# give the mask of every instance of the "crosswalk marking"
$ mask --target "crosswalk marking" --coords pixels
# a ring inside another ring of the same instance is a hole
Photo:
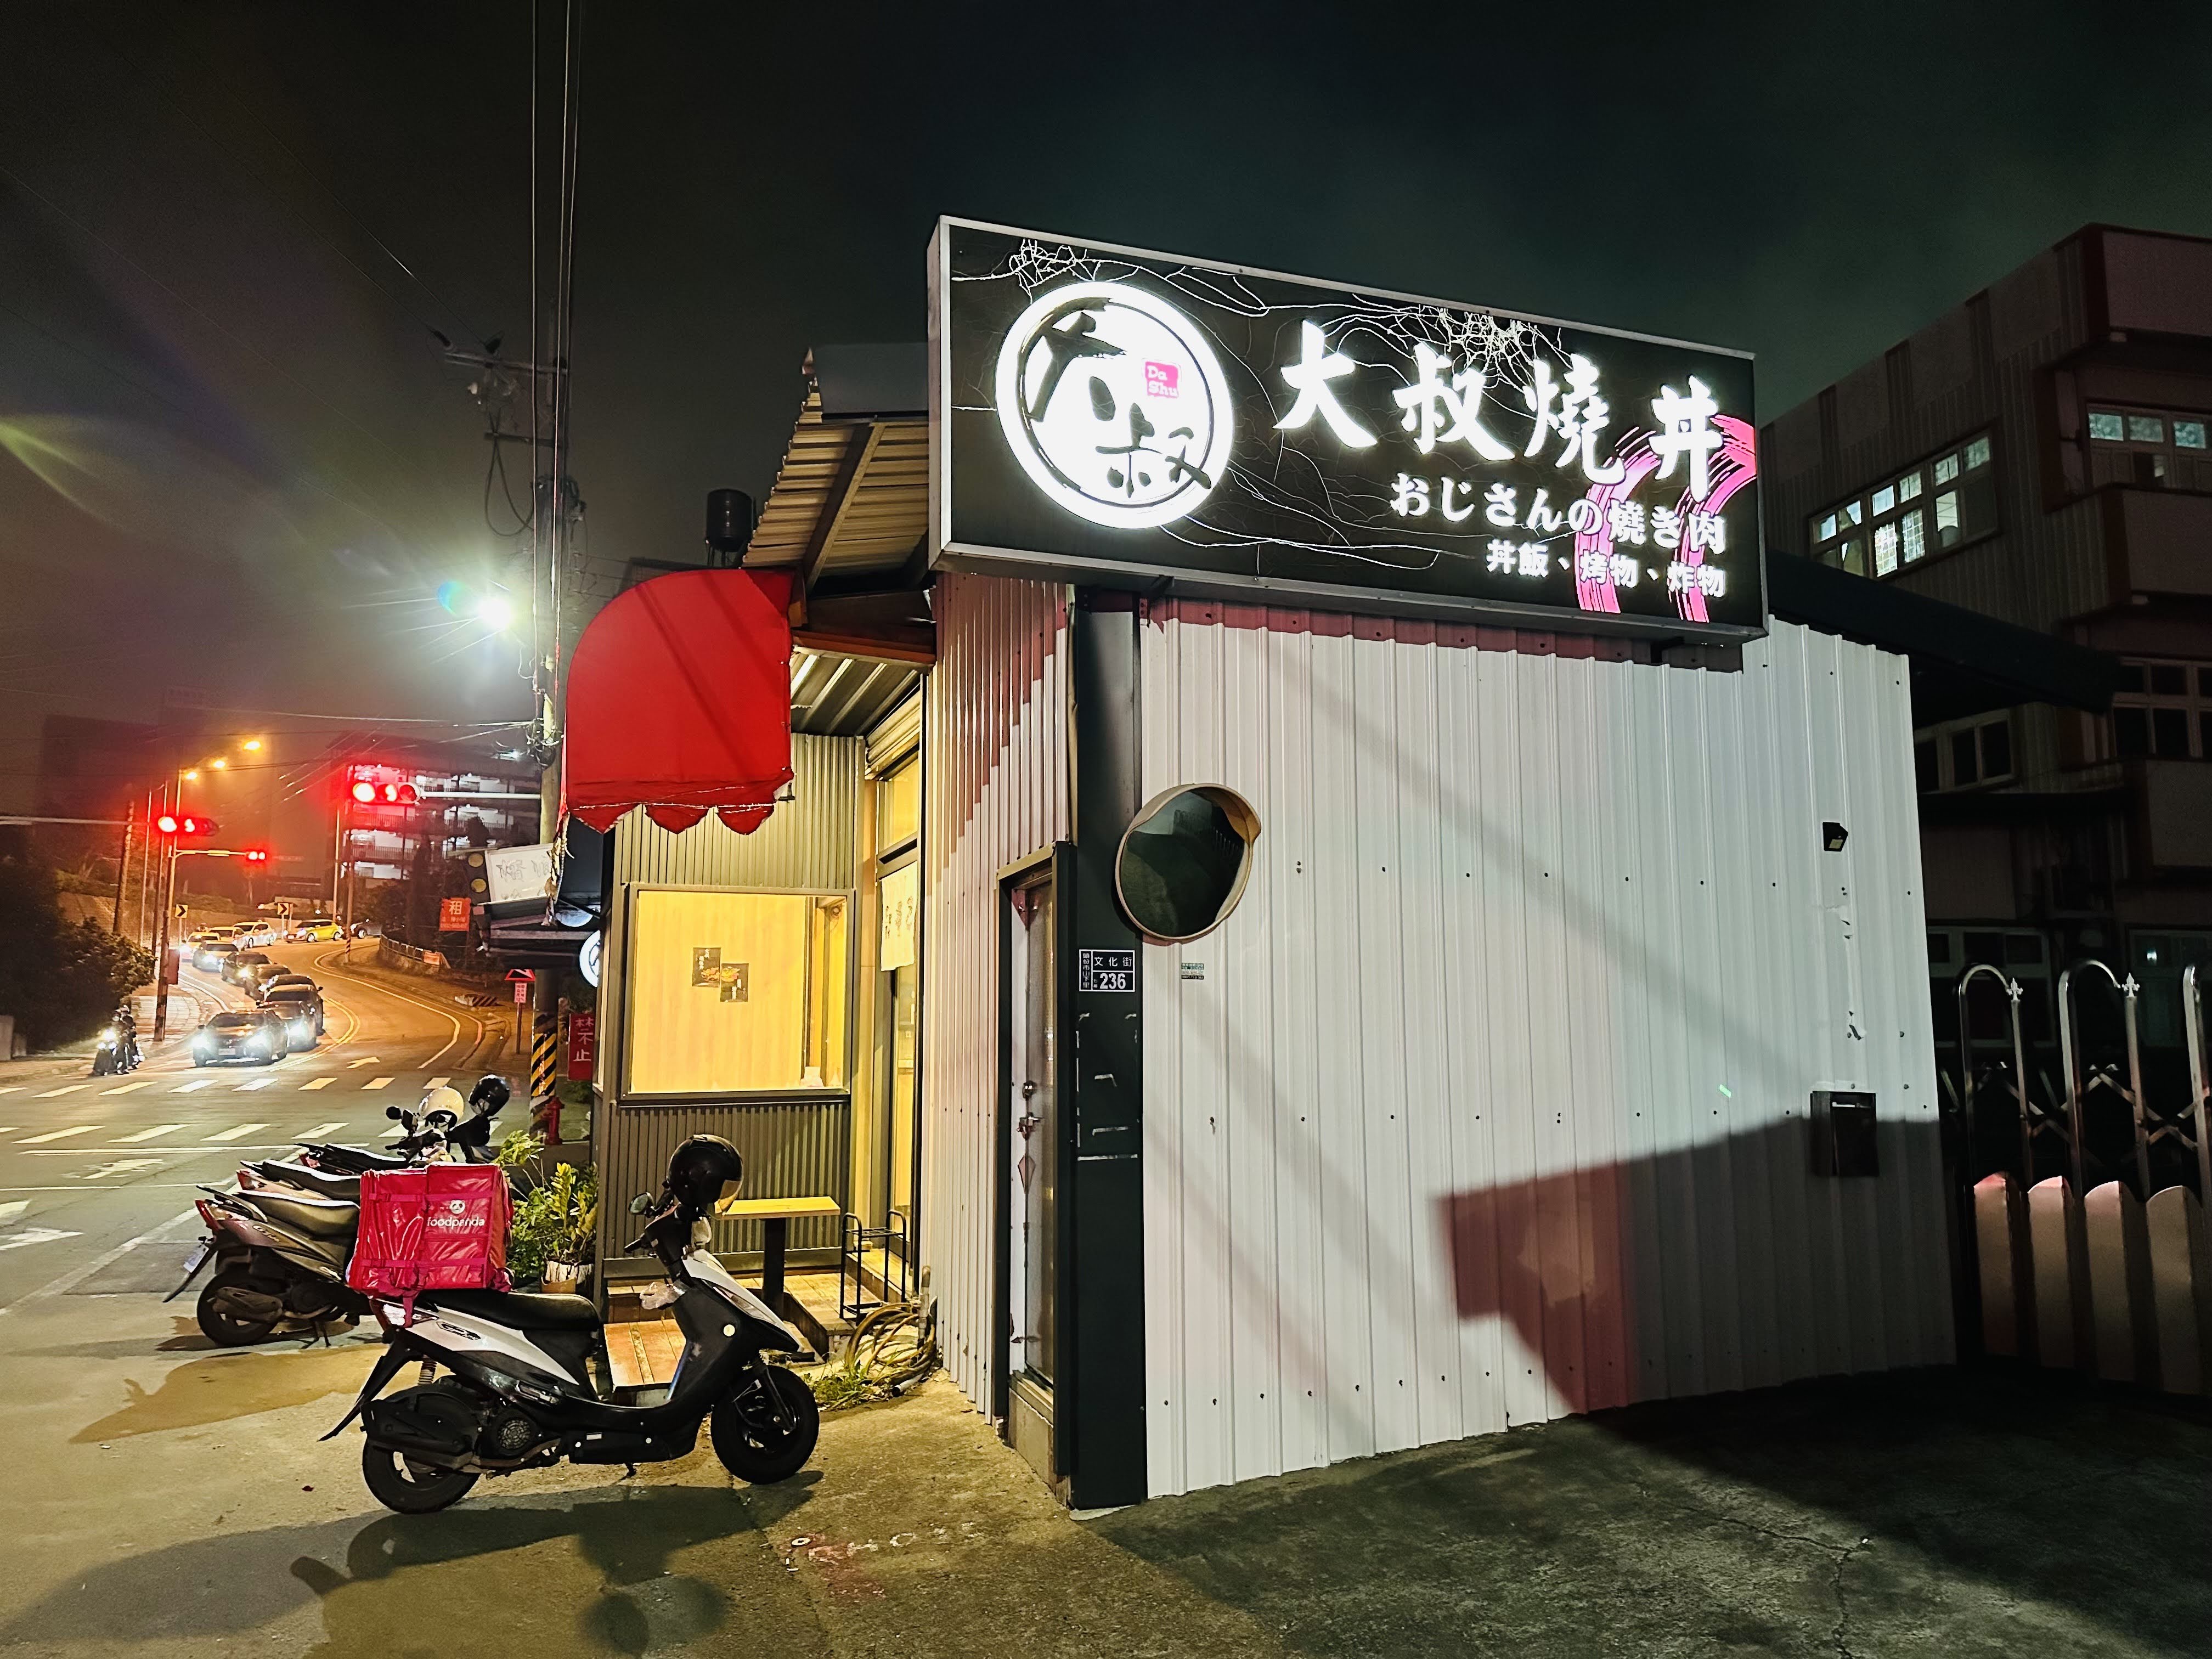
[[[11,1200],[4,1203],[0,1203],[0,1224],[12,1221],[21,1216],[28,1207],[29,1200]]]
[[[446,1076],[434,1076],[428,1079],[425,1085],[426,1090],[434,1089],[446,1085],[451,1080]]]
[[[325,1075],[318,1077],[303,1085],[303,1091],[317,1091],[329,1086],[336,1080],[333,1076]]]
[[[155,1139],[174,1132],[184,1127],[183,1124],[171,1123],[155,1126],[131,1134],[117,1137],[117,1144],[135,1144]]]
[[[343,1127],[344,1121],[337,1121],[314,1126],[302,1132],[301,1138],[303,1141],[313,1139]]]
[[[42,1134],[28,1137],[15,1145],[25,1146],[42,1144],[63,1139],[92,1133],[102,1127],[99,1125],[82,1125],[48,1132]]]
[[[392,1077],[384,1076],[370,1079],[363,1085],[366,1090],[381,1090],[395,1080]]]
[[[273,1079],[264,1077],[246,1081],[238,1085],[240,1091],[248,1091],[268,1088],[271,1085]]]
[[[200,1079],[184,1085],[173,1092],[180,1094],[190,1094],[213,1086],[211,1080]]]
[[[235,1127],[222,1133],[210,1135],[205,1138],[211,1141],[227,1141],[238,1139],[246,1135],[270,1127],[269,1124],[263,1122],[248,1122]]]
[[[151,1086],[153,1079],[141,1079],[101,1091],[104,1097],[128,1094]]]
[[[6,1085],[0,1087],[0,1095],[8,1094],[19,1091],[23,1085]]]
[[[87,1083],[77,1083],[43,1091],[34,1097],[43,1099],[69,1095],[89,1086]]]

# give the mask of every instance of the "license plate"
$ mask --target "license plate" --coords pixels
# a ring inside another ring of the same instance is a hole
[[[210,1255],[213,1247],[210,1243],[204,1242],[194,1248],[185,1261],[185,1274],[187,1279],[198,1272]]]

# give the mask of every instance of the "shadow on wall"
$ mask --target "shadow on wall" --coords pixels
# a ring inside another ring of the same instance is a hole
[[[1802,1107],[1765,1127],[1628,1162],[1591,1166],[1449,1195],[1437,1203],[1460,1319],[1503,1318],[1569,1413],[1581,1413],[1647,1400],[1818,1375],[1917,1364],[1950,1354],[1949,1260],[1929,1260],[1905,1219],[1935,1198],[1905,1192],[1907,1182],[1938,1179],[1942,1163],[1934,1125],[1894,1122],[1881,1126],[1879,1176],[1811,1176],[1808,1121]],[[1729,1260],[1733,1307],[1712,1307],[1715,1258]]]

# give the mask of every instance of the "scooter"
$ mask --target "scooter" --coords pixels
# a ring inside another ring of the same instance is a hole
[[[195,1314],[202,1333],[222,1346],[244,1346],[286,1334],[319,1334],[333,1322],[355,1323],[371,1311],[368,1299],[345,1282],[359,1222],[359,1178],[305,1167],[269,1163],[241,1166],[239,1192],[205,1186],[197,1206],[210,1233],[188,1258],[183,1279],[164,1301],[180,1296],[210,1259],[218,1269],[200,1291]],[[407,1132],[397,1146],[406,1156],[400,1168],[453,1154],[483,1162],[497,1114],[509,1097],[504,1079],[487,1076],[472,1092],[475,1110],[465,1121],[447,1107],[414,1114],[395,1105],[386,1114]]]
[[[94,1058],[90,1075],[96,1078],[130,1073],[143,1064],[143,1053],[133,1031],[118,1024],[112,1024],[101,1030]]]
[[[627,1253],[648,1247],[669,1276],[644,1297],[647,1307],[672,1307],[686,1345],[665,1398],[653,1405],[616,1404],[594,1379],[605,1372],[605,1335],[595,1304],[584,1296],[468,1291],[422,1291],[410,1308],[380,1297],[374,1308],[389,1344],[356,1400],[325,1439],[362,1419],[363,1479],[377,1500],[404,1514],[433,1512],[459,1500],[483,1477],[561,1462],[642,1464],[688,1455],[705,1420],[717,1456],[733,1476],[757,1484],[785,1480],[805,1466],[819,1435],[818,1407],[806,1382],[768,1357],[799,1352],[797,1335],[707,1250],[707,1214],[721,1191],[742,1180],[742,1159],[728,1141],[701,1134],[678,1147],[659,1205],[641,1194],[631,1212],[652,1216]],[[422,1362],[425,1381],[380,1399],[383,1389],[410,1363]]]

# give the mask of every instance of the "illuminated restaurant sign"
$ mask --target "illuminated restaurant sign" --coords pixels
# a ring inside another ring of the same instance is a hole
[[[1279,605],[1435,615],[1676,636],[1744,637],[1765,628],[1750,358],[1739,353],[945,219],[932,245],[932,562],[1115,586],[1207,593]]]

